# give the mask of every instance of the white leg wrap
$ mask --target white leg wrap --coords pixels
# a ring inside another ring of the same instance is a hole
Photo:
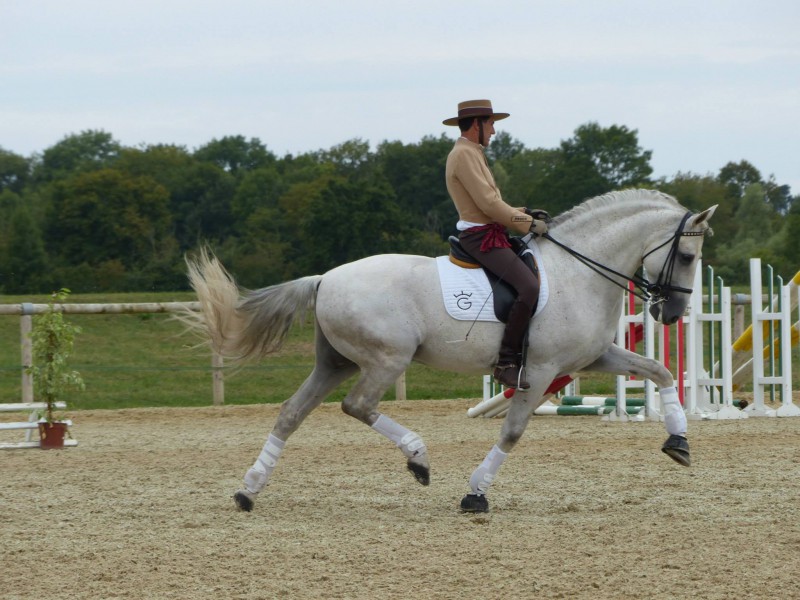
[[[508,455],[495,444],[482,463],[473,473],[470,479],[470,486],[473,494],[485,495],[489,487],[493,481],[500,467]]]
[[[247,472],[244,478],[244,484],[246,489],[253,494],[257,494],[266,486],[270,477],[285,446],[285,442],[270,434],[259,456],[253,465]]]
[[[398,446],[407,458],[411,458],[422,455],[426,452],[426,448],[420,437],[416,433],[412,432],[385,415],[381,414],[372,426],[373,429],[386,437]]]
[[[687,422],[685,414],[679,400],[676,387],[669,387],[658,390],[663,404],[666,431],[671,435],[676,435],[685,436],[687,431]]]

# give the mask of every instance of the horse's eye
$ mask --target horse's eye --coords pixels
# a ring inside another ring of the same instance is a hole
[[[683,264],[688,265],[692,263],[695,257],[693,254],[687,253],[682,253],[678,256],[680,260]]]

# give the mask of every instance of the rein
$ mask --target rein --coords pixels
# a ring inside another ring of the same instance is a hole
[[[691,294],[693,290],[671,284],[679,243],[681,236],[691,236],[704,235],[704,232],[684,232],[683,229],[688,219],[693,215],[688,211],[683,217],[678,227],[673,235],[663,243],[645,253],[642,257],[642,261],[650,255],[668,244],[672,244],[655,284],[646,279],[635,274],[632,277],[621,273],[582,254],[560,242],[547,233],[542,236],[564,250],[586,266],[598,274],[624,290],[628,291],[627,286],[612,278],[608,273],[633,284],[641,291],[630,291],[643,302],[663,303],[669,298],[668,293],[675,292]]]

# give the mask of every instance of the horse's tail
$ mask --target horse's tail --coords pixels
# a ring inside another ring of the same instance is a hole
[[[276,351],[282,346],[293,322],[304,318],[307,311],[314,308],[318,285],[322,276],[311,276],[253,291],[241,291],[232,277],[217,259],[203,248],[196,257],[186,259],[190,284],[197,294],[201,309],[200,313],[187,312],[179,318],[208,341],[216,352],[236,363],[259,358]]]

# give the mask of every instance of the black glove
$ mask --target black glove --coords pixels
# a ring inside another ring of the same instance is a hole
[[[548,224],[552,219],[547,211],[539,209],[533,209],[525,208],[524,212],[535,219],[543,221]]]

